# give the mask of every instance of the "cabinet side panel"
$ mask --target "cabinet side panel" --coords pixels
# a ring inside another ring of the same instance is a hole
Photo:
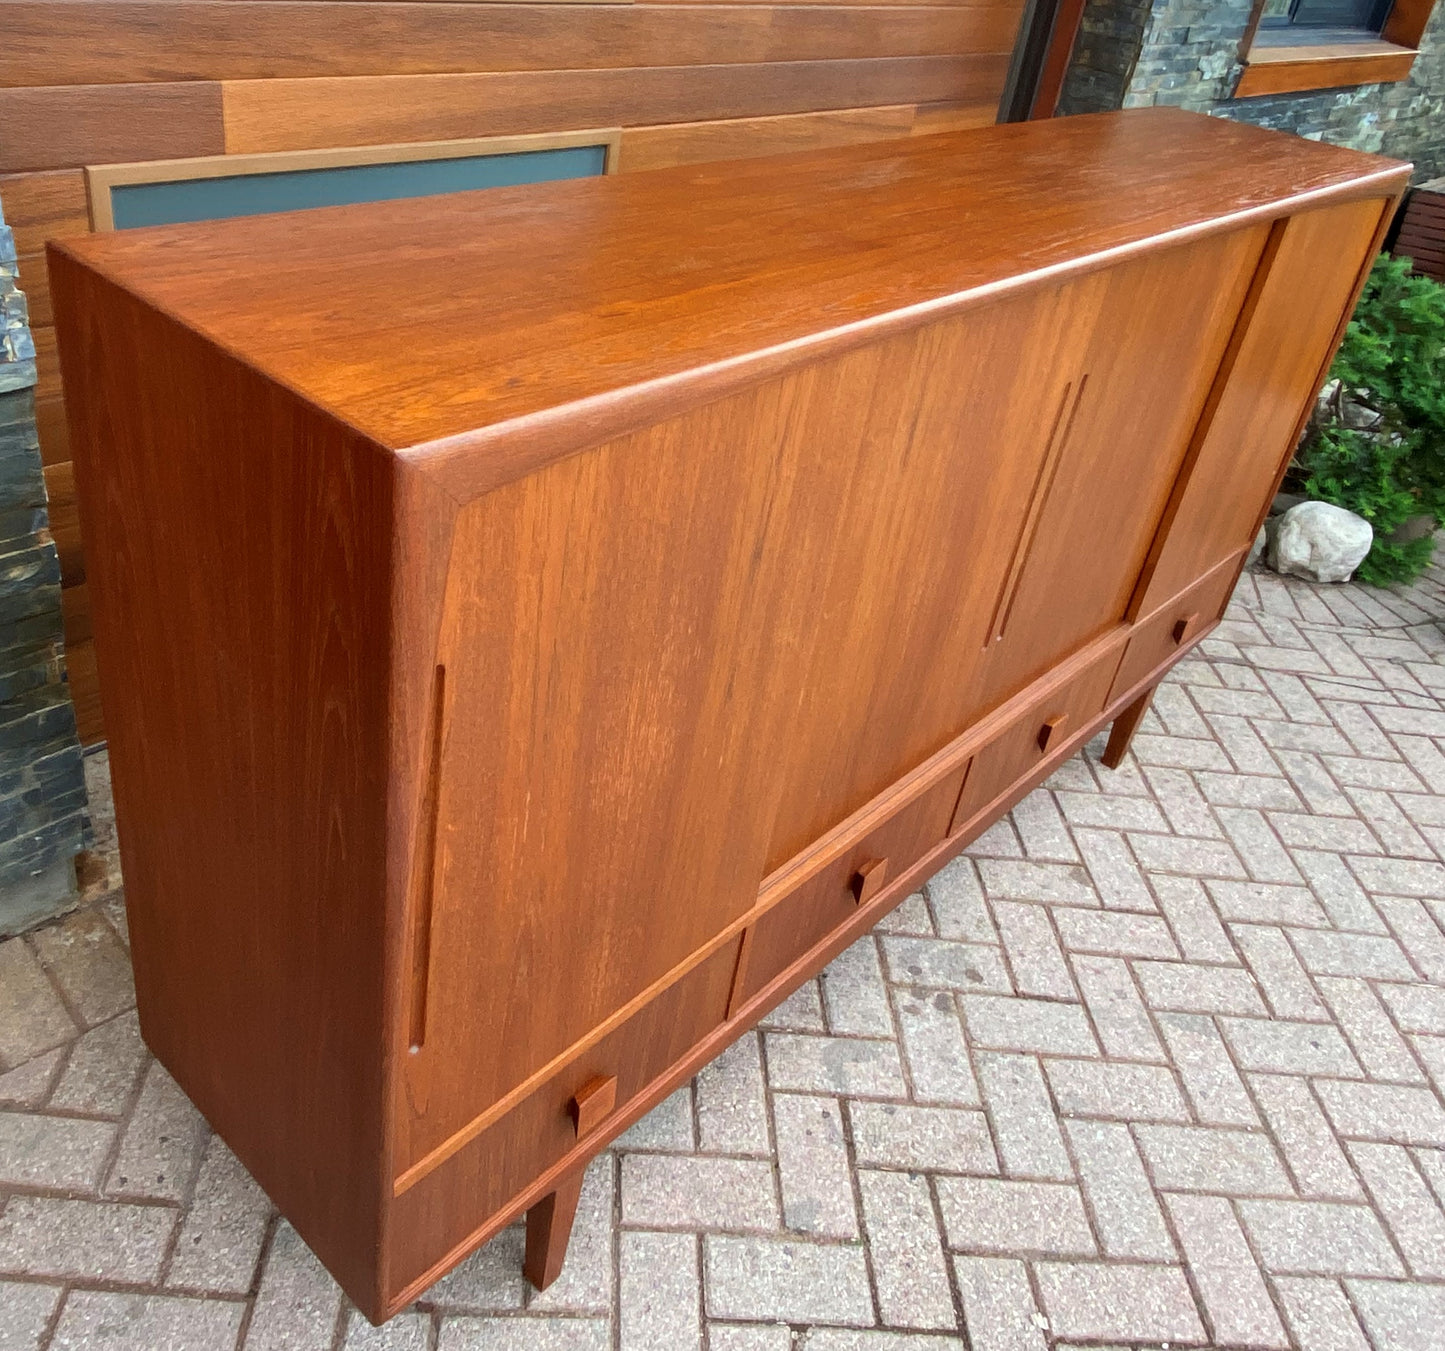
[[[391,464],[377,449],[102,278],[55,253],[52,272],[82,510],[142,1031],[151,1048],[361,1307],[375,1310],[382,1143],[382,990]]]
[[[1293,449],[1293,440],[1325,373],[1387,215],[1387,202],[1373,198],[1302,213],[1283,223],[1265,273],[1258,281],[1245,328],[1238,334],[1176,490],[1133,609],[1146,615],[1194,582],[1212,566],[1249,545],[1269,495]]]

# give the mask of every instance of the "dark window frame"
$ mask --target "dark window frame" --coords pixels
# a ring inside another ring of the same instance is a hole
[[[1306,31],[1314,39],[1347,40],[1365,35],[1378,36],[1388,23],[1394,0],[1292,0],[1285,15],[1260,14],[1259,30],[1269,30],[1273,38],[1291,31]]]

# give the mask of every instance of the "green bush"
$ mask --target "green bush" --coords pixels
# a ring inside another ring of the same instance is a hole
[[[1290,485],[1309,497],[1345,507],[1370,521],[1377,539],[1357,575],[1369,584],[1384,585],[1414,577],[1430,562],[1433,540],[1427,538],[1396,545],[1383,540],[1410,517],[1424,513],[1445,522],[1445,286],[1410,274],[1408,262],[1381,255],[1374,265],[1330,373],[1330,381],[1292,464]]]

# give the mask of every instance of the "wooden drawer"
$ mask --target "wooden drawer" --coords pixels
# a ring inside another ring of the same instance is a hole
[[[738,940],[727,943],[597,1041],[512,1102],[451,1154],[408,1187],[406,1174],[400,1179],[391,1238],[391,1294],[404,1289],[472,1236],[537,1178],[542,1177],[580,1143],[574,1098],[588,1086],[614,1079],[611,1110],[593,1110],[594,1151],[613,1131],[625,1108],[723,1022],[737,956]]]
[[[1031,699],[1002,732],[977,751],[971,761],[949,833],[960,831],[971,819],[1039,767],[1104,708],[1117,664],[1119,651],[1117,644],[1110,644],[1070,679]]]
[[[1109,696],[1111,702],[1124,694],[1170,659],[1189,646],[1223,614],[1233,589],[1238,569],[1238,555],[1224,561],[1193,585],[1135,624]]]
[[[856,914],[858,909],[903,874],[946,837],[964,773],[962,765],[864,835],[765,914],[751,929],[741,989],[740,1005]]]

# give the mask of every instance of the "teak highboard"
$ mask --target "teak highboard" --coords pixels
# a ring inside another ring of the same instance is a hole
[[[50,262],[83,515],[142,1028],[155,1052],[366,1314],[383,1319],[526,1209],[528,1276],[541,1285],[557,1274],[585,1161],[818,969],[1112,719],[1116,763],[1163,672],[1219,618],[1408,173],[1405,165],[1219,120],[1148,109],[727,164],[92,237],[51,246]]]

